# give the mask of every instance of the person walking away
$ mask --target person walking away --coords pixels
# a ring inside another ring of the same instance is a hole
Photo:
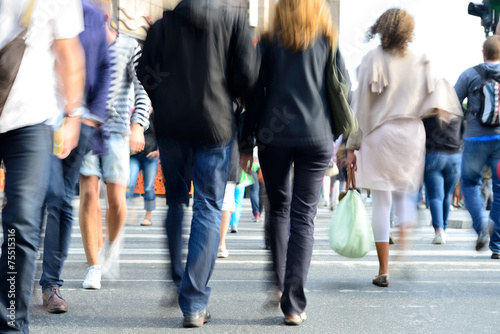
[[[372,225],[379,263],[379,271],[371,283],[386,288],[389,284],[389,242],[392,205],[398,218],[403,241],[405,230],[414,223],[416,216],[416,194],[422,183],[425,158],[425,131],[421,118],[437,110],[443,119],[461,116],[462,112],[452,88],[445,80],[432,80],[429,62],[425,56],[417,55],[407,49],[412,40],[415,22],[412,16],[402,9],[393,8],[385,11],[369,29],[367,33],[367,41],[379,35],[382,44],[367,54],[363,59],[357,71],[359,85],[353,98],[353,109],[359,124],[359,129],[356,134],[351,134],[347,142],[347,166],[357,169],[357,187],[371,189],[372,195]]]
[[[130,175],[129,168],[130,150],[141,152],[145,146],[144,131],[149,125],[149,119],[150,101],[135,73],[135,68],[141,55],[141,50],[137,41],[129,37],[119,35],[111,26],[111,0],[101,1],[101,9],[104,13],[105,19],[104,25],[109,49],[111,80],[106,106],[107,116],[105,123],[109,128],[108,152],[104,153],[91,151],[85,155],[80,171],[80,203],[79,220],[82,239],[88,266],[82,287],[86,289],[100,289],[102,272],[112,279],[116,279],[119,275],[119,254],[121,246],[121,232],[127,215],[126,200],[126,189]],[[99,262],[98,255],[100,228],[99,180],[101,179],[106,183],[107,200],[108,206],[106,216],[107,238],[104,249],[104,258]],[[130,85],[133,85],[135,94],[135,109],[130,119],[128,114],[127,101]]]
[[[106,98],[108,93],[110,77],[109,70],[109,60],[106,39],[103,22],[103,14],[87,0],[83,0],[82,4],[85,29],[80,35],[80,40],[85,52],[85,90],[83,106],[80,111],[82,121],[79,141],[77,147],[71,151],[70,155],[63,160],[55,156],[51,156],[50,182],[46,198],[47,216],[43,252],[42,274],[39,283],[42,289],[43,305],[48,312],[55,313],[60,313],[68,311],[68,306],[60,291],[64,282],[61,276],[64,263],[67,257],[70,243],[73,219],[73,208],[72,201],[79,176],[80,167],[85,153],[91,149],[95,150],[104,146],[101,136],[95,133],[104,130],[99,128],[103,123],[106,116]]]
[[[154,184],[157,172],[159,153],[155,138],[154,136],[153,123],[150,123],[149,127],[144,131],[145,143],[144,149],[140,152],[131,152],[130,159],[130,175],[128,189],[126,196],[129,200],[133,198],[138,175],[141,170],[143,171],[144,191],[144,210],[146,211],[145,216],[141,223],[141,226],[150,226],[153,224],[152,219],[152,213],[156,207],[155,202],[156,196]],[[150,119],[154,117],[151,112]]]
[[[259,79],[251,97],[247,98],[247,110],[242,139],[240,165],[248,173],[255,139],[259,150],[258,154],[270,206],[270,222],[271,244],[275,277],[275,298],[285,316],[284,320],[286,325],[299,325],[307,319],[305,309],[307,304],[305,286],[312,255],[314,239],[314,223],[323,177],[333,154],[333,135],[330,105],[328,97],[325,76],[331,48],[337,50],[337,37],[327,1],[322,0],[282,0],[277,3],[276,13],[271,30],[261,38],[258,46],[262,56]],[[292,182],[290,176],[292,163],[294,172]]]
[[[446,231],[448,223],[448,217],[450,209],[450,199],[460,176],[462,135],[463,131],[463,118],[458,118],[453,120],[448,124],[441,124],[436,116],[431,116],[423,120],[426,133],[426,149],[424,177],[424,181],[427,200],[425,204],[429,205],[435,234],[432,244],[446,244]]]
[[[237,143],[233,142],[232,150],[231,152],[230,169],[224,195],[222,207],[222,216],[220,226],[220,240],[217,255],[218,258],[225,258],[229,256],[229,252],[226,246],[226,238],[232,217],[232,214],[236,211],[235,192],[236,184],[240,169],[239,166],[239,152]]]
[[[207,286],[216,260],[220,235],[221,210],[229,169],[232,142],[235,126],[232,99],[243,96],[256,79],[257,57],[249,31],[247,19],[247,5],[243,2],[224,2],[209,0],[185,0],[180,2],[174,10],[165,11],[162,19],[158,20],[148,32],[137,73],[152,101],[155,112],[154,122],[164,176],[168,211],[165,223],[171,262],[172,278],[178,289],[178,302],[184,317],[183,327],[200,327],[211,319],[207,306],[211,289]],[[184,214],[183,205],[189,204],[189,185],[191,180],[187,175],[191,175],[194,187],[193,210],[186,265],[181,262],[182,246],[182,225]],[[164,48],[164,45],[183,47]]]
[[[19,62],[19,68],[13,80],[9,82],[10,91],[5,90],[5,72],[13,70],[2,68],[2,100],[0,104],[0,158],[6,167],[5,184],[5,205],[2,210],[2,222],[3,238],[0,262],[0,333],[29,333],[29,307],[35,275],[35,261],[40,239],[42,206],[49,182],[50,156],[53,148],[51,127],[45,123],[60,113],[57,96],[61,97],[60,103],[67,117],[63,134],[64,149],[57,157],[65,159],[78,144],[81,120],[77,112],[81,106],[84,87],[84,54],[78,36],[84,29],[81,0],[68,0],[63,5],[48,8],[46,2],[33,0],[27,1],[4,0],[0,7],[0,49],[9,46],[16,55],[15,59]]]
[[[496,35],[487,38],[483,45],[483,63],[465,70],[459,77],[455,85],[455,89],[460,103],[466,98],[468,99],[468,107],[465,113],[466,125],[464,136],[464,144],[461,169],[461,187],[466,207],[472,217],[473,227],[478,236],[475,249],[480,250],[489,245],[492,259],[500,259],[500,181],[496,173],[492,173],[493,191],[493,200],[489,217],[487,214],[481,192],[481,174],[484,166],[488,165],[492,170],[496,170],[500,157],[500,125],[496,124],[483,124],[480,111],[483,106],[487,106],[489,101],[481,97],[484,93],[479,91],[489,79],[490,88],[500,83],[500,36]],[[496,96],[490,96],[493,100]]]

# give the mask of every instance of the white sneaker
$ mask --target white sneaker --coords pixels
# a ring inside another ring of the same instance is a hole
[[[432,244],[444,244],[446,243],[445,236],[443,232],[441,232],[441,233],[434,237],[433,242],[432,240]]]
[[[86,275],[82,284],[83,289],[100,289],[101,287],[101,266],[99,265],[94,265],[90,267],[89,267]]]
[[[229,254],[228,250],[226,249],[227,248],[222,246],[218,248],[217,258],[227,258]]]
[[[120,274],[120,263],[121,239],[121,235],[119,235],[112,244],[109,244],[109,241],[106,241],[105,254],[103,265],[103,275],[106,279],[115,280],[119,278]]]

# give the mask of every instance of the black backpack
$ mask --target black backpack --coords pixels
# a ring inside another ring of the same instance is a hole
[[[485,126],[494,127],[500,126],[500,101],[499,99],[500,83],[491,78],[487,78],[486,72],[482,66],[478,65],[473,68],[479,73],[479,74],[483,80],[475,92],[480,98],[481,106],[479,111],[474,112],[474,114],[480,123]]]

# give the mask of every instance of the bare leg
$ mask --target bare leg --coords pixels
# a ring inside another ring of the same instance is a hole
[[[220,240],[219,247],[226,247],[226,237],[228,230],[232,213],[229,211],[222,211],[222,216],[220,226]]]
[[[146,211],[145,218],[146,219],[152,220],[152,211]]]
[[[108,183],[107,186],[108,203],[109,207],[107,211],[107,226],[108,228],[107,233],[110,244],[113,243],[118,236],[122,229],[124,225],[127,213],[126,198],[126,187],[118,184]]]
[[[104,245],[103,231],[102,220],[102,210],[99,199],[98,202],[98,204],[96,212],[97,221],[96,225],[98,241],[98,249],[103,249]]]
[[[379,275],[385,274],[389,274],[389,243],[387,242],[376,242],[376,247],[379,263]]]
[[[80,183],[80,196],[79,223],[82,236],[82,241],[87,259],[88,266],[98,265],[97,253],[98,251],[98,235],[97,231],[98,225],[98,217],[97,212],[100,208],[99,203],[99,179],[95,176],[86,177],[82,175]]]

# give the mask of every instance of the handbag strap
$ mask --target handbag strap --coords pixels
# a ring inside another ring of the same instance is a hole
[[[36,0],[30,0],[30,1],[24,12],[19,21],[19,25],[25,28],[26,28],[30,25],[32,13],[35,5]]]

